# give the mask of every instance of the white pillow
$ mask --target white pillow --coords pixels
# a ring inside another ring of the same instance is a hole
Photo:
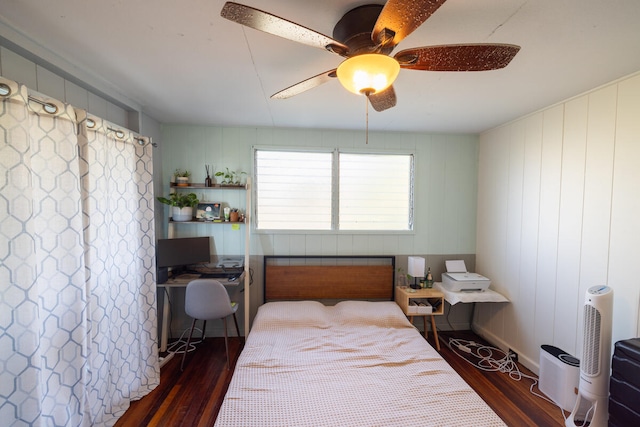
[[[334,306],[335,315],[334,320],[338,323],[344,325],[354,324],[360,326],[365,325],[392,328],[397,328],[412,327],[404,314],[400,308],[395,302],[389,301],[372,302],[368,301],[342,301]]]
[[[311,327],[328,328],[331,321],[331,317],[328,312],[326,306],[319,302],[315,301],[279,301],[277,302],[269,302],[259,307],[258,312],[254,321],[254,325],[264,327]]]

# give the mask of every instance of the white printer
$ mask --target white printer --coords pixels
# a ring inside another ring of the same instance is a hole
[[[491,280],[477,273],[471,273],[467,271],[464,260],[449,260],[445,262],[447,272],[442,274],[442,286],[447,290],[457,292],[483,291],[489,288]]]

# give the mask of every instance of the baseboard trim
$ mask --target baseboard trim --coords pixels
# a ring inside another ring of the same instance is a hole
[[[171,352],[169,352],[166,356],[162,357],[161,355],[159,358],[159,363],[161,369],[167,362],[168,362],[173,358],[175,353]]]

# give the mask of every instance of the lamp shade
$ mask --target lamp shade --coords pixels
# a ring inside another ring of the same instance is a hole
[[[413,256],[408,256],[408,274],[414,278],[419,277],[425,277],[425,258]]]
[[[356,94],[371,94],[380,92],[387,88],[395,81],[400,69],[399,63],[393,58],[386,55],[378,54],[362,54],[350,58],[342,62],[337,69],[337,76],[341,84],[348,90]]]

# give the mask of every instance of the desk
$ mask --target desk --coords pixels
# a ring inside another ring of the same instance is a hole
[[[434,288],[440,290],[444,295],[444,299],[452,306],[458,303],[473,303],[470,324],[472,324],[475,310],[475,303],[480,302],[509,302],[509,300],[501,294],[493,290],[489,289],[484,291],[464,292],[454,292],[446,289],[441,282],[434,283]]]
[[[449,304],[454,305],[458,303],[492,302],[509,302],[509,300],[501,294],[493,290],[489,289],[484,291],[464,292],[455,292],[447,290],[442,284],[441,282],[434,283],[434,288],[440,290],[444,295],[445,299]]]
[[[183,274],[176,277],[169,278],[166,283],[157,284],[157,287],[165,288],[166,292],[162,292],[163,304],[160,351],[161,353],[166,352],[168,342],[170,309],[170,295],[173,288],[186,288],[189,282],[200,278],[200,274]],[[245,276],[244,270],[235,281],[230,281],[226,278],[212,278],[220,282],[225,286],[238,286],[244,282]]]

